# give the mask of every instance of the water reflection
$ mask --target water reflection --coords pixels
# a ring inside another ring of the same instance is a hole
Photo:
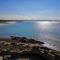
[[[36,24],[38,31],[38,39],[44,40],[48,39],[53,35],[51,34],[53,25],[51,22],[47,21],[41,21],[39,22],[40,21],[36,22]]]
[[[39,37],[37,38],[47,43],[43,45],[53,49],[58,50],[60,50],[60,48],[58,48],[60,45],[60,44],[59,44],[60,42],[59,39],[60,41],[59,36],[60,38],[60,33],[59,29],[60,31],[59,25],[60,27],[59,23],[60,24],[59,22],[51,22],[47,21],[44,21],[40,22],[36,22],[37,28],[39,32],[37,36]],[[58,40],[59,42],[59,43],[55,42],[56,40],[57,42]]]
[[[51,25],[51,22],[45,21],[40,21],[42,22],[37,22],[37,24],[38,28],[42,28],[43,29],[51,27],[52,23]]]

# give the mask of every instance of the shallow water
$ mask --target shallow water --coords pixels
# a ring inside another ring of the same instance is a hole
[[[20,23],[11,23],[11,22],[6,24],[2,23],[4,24],[0,24],[0,37],[8,37],[12,35],[13,36],[24,36],[29,38],[33,38],[37,40],[45,42],[46,44],[45,46],[47,46],[57,50],[60,50],[60,22],[56,21],[57,22],[49,21],[24,21]],[[48,43],[49,44],[47,44],[47,43]]]

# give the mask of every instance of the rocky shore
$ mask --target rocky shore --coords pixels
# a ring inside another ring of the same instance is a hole
[[[41,56],[39,57],[43,57],[43,59],[42,60],[46,59],[47,60],[60,60],[60,51],[57,51],[43,46],[44,42],[38,41],[33,39],[29,39],[25,37],[17,37],[11,36],[11,38],[9,39],[7,38],[3,39],[5,38],[0,38],[0,56],[1,56],[4,58],[2,59],[9,60],[8,58],[9,56],[10,60],[13,60],[11,59],[14,54],[16,58],[16,54],[17,55],[21,54],[20,55],[22,54],[23,57],[23,54],[27,55],[28,54],[32,55],[31,54],[33,55],[34,54]],[[35,59],[37,60],[39,58]],[[29,58],[29,60],[30,60],[30,59]]]

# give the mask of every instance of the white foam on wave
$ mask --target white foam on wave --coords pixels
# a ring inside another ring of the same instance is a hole
[[[17,22],[13,21],[9,21],[11,22],[0,23],[0,26],[5,25],[11,24],[15,24]]]
[[[44,46],[55,50],[60,51],[57,47],[57,46],[50,44],[46,42],[44,42],[46,43],[42,45]]]

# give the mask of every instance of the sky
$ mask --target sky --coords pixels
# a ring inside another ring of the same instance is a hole
[[[0,0],[0,19],[11,20],[9,19],[14,20],[60,20],[60,0]]]

